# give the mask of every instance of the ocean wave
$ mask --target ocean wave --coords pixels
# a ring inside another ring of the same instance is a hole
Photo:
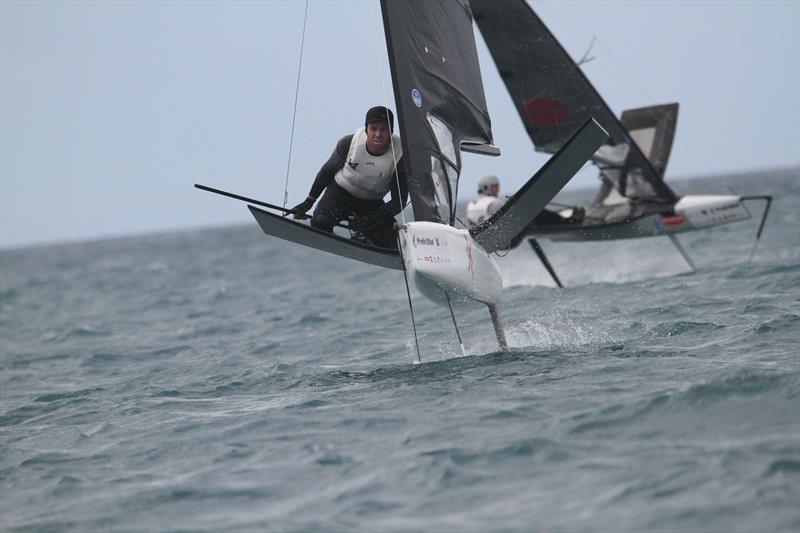
[[[750,396],[764,393],[780,395],[790,393],[795,393],[800,386],[800,371],[788,373],[764,373],[749,369],[740,369],[729,375],[704,383],[693,385],[680,393],[678,397],[687,403],[693,404],[724,400],[733,397]]]
[[[93,388],[91,389],[82,389],[74,391],[69,391],[50,393],[36,397],[33,401],[35,402],[50,403],[67,399],[71,400],[78,399],[88,399],[93,394],[105,391],[105,388]]]
[[[694,334],[707,333],[720,330],[726,327],[712,322],[700,322],[679,320],[673,322],[661,323],[650,329],[651,334],[658,337],[669,337],[683,335],[690,335]]]
[[[86,325],[73,328],[56,337],[56,342],[62,342],[73,339],[80,339],[90,337],[107,337],[113,334],[109,328],[97,328]]]
[[[787,475],[795,478],[800,479],[800,459],[778,459],[780,460],[773,461],[767,468],[764,473],[764,477],[769,477],[779,475]]]
[[[575,434],[620,429],[626,433],[640,431],[639,422],[646,420],[656,421],[660,417],[668,414],[683,418],[688,407],[694,410],[693,416],[702,417],[704,412],[712,405],[723,405],[734,400],[742,400],[763,395],[776,399],[780,402],[796,396],[800,387],[800,372],[784,373],[761,373],[746,369],[708,382],[689,386],[685,389],[667,390],[606,406],[598,412],[589,411],[573,415],[569,420],[571,426],[570,433]],[[656,422],[655,427],[663,427],[659,431],[665,431],[668,427]]]
[[[758,325],[754,330],[755,335],[778,334],[788,333],[789,335],[793,335],[797,338],[800,338],[800,315],[793,313],[786,313],[763,322]]]
[[[432,459],[433,464],[450,463],[457,465],[466,465],[476,463],[481,463],[490,466],[498,462],[522,458],[528,458],[541,453],[551,454],[561,450],[564,446],[550,439],[534,438],[516,440],[515,442],[488,449],[485,442],[480,447],[473,450],[465,447],[448,447],[418,452],[419,457]]]

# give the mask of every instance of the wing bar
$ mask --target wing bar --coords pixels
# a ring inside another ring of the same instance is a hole
[[[306,246],[373,265],[394,269],[402,270],[403,266],[399,253],[395,250],[362,244],[334,234],[322,231],[277,215],[267,212],[251,205],[247,206],[264,232],[266,234]]]

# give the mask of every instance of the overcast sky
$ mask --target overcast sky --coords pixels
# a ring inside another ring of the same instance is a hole
[[[283,203],[305,1],[28,1],[0,0],[0,247],[207,226],[251,220],[244,204],[191,188],[198,182],[279,204]],[[533,6],[574,58],[582,56],[594,36],[593,60],[583,69],[614,111],[675,101],[681,103],[676,140],[666,179],[800,165],[800,1],[534,2]],[[366,108],[385,102],[394,108],[379,6],[375,1],[310,1],[288,186],[289,205],[304,198],[318,169],[331,152],[337,139],[361,126]],[[486,95],[500,159],[465,155],[460,191],[462,200],[470,196],[480,175],[489,171],[500,175],[505,193],[513,192],[543,164],[545,156],[535,154],[480,36],[476,31]],[[596,186],[596,171],[583,171],[568,187]]]

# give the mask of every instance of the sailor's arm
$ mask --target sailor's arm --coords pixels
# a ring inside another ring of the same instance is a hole
[[[289,211],[294,214],[294,218],[301,218],[308,212],[325,189],[333,182],[335,175],[345,164],[348,151],[353,135],[351,134],[343,137],[339,140],[333,152],[327,161],[323,165],[317,174],[309,193],[305,200]]]
[[[309,193],[308,198],[315,200],[321,195],[325,188],[333,182],[335,174],[342,168],[346,161],[348,151],[353,136],[352,134],[343,137],[339,140],[331,156],[321,168],[317,175]]]

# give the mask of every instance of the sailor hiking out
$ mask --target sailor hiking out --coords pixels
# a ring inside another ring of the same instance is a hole
[[[289,211],[296,218],[304,218],[321,194],[322,196],[311,218],[311,226],[331,233],[335,224],[347,220],[354,237],[373,245],[388,248],[396,248],[396,235],[394,216],[401,212],[407,199],[406,179],[402,167],[398,165],[402,152],[400,137],[392,134],[394,117],[391,110],[383,106],[377,106],[368,110],[363,127],[339,140],[332,154],[319,171],[306,199]],[[390,200],[384,203],[383,198],[391,192]]]

